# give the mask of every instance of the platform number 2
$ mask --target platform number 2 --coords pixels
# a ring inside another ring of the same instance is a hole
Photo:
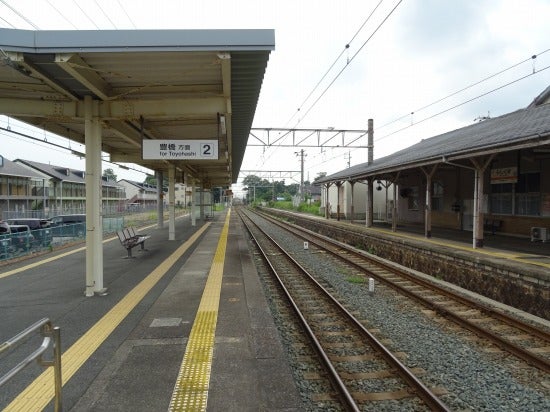
[[[214,154],[213,145],[209,143],[204,143],[206,144],[201,144],[201,153],[202,157],[212,157]]]

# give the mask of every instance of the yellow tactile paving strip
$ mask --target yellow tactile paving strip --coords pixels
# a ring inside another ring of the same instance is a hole
[[[62,379],[64,384],[72,377],[85,362],[155,285],[162,277],[176,262],[198,239],[212,223],[207,223],[196,232],[132,290],[66,351],[62,354]],[[43,410],[54,397],[54,378],[52,368],[48,368],[38,377],[10,403],[4,411],[19,411],[23,412]]]
[[[169,406],[169,411],[205,411],[206,409],[216,327],[224,265],[229,225],[230,211],[229,211],[220,237],[211,268],[192,329]]]

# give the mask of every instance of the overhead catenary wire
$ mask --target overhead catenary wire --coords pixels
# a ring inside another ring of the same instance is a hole
[[[10,9],[10,10],[26,22],[30,25],[36,30],[40,30],[39,27],[32,22],[26,17],[23,15],[10,5],[4,0],[0,0],[0,2]]]
[[[379,130],[390,125],[410,116],[411,113],[417,113],[443,101],[446,100],[471,88],[477,86],[506,72],[536,58],[550,51],[550,48],[545,50],[510,66],[495,73],[462,88],[461,89],[451,93],[444,97],[438,99],[433,102],[414,110],[412,110],[406,114],[400,117],[382,125],[376,128]]]
[[[101,11],[102,13],[113,26],[117,31],[118,29],[118,28],[114,23],[109,16],[104,10],[98,2],[97,0],[94,0],[95,3]]]
[[[117,0],[119,6],[122,10],[132,25],[135,30],[136,28],[136,26],[133,21],[130,17],[123,5],[121,4],[120,0]]]
[[[75,29],[77,29],[77,28],[74,23],[70,20],[62,13],[61,13],[59,9],[54,6],[50,1],[51,0],[46,0],[50,7],[56,11],[61,17]]]
[[[65,153],[61,150],[65,150],[77,155],[77,157],[79,152],[74,150],[69,146],[65,146],[49,141],[46,139],[43,140],[26,134],[21,132],[15,131],[10,128],[7,128],[0,126],[0,135],[17,139],[22,138],[31,140],[30,143],[56,151],[61,153]],[[151,174],[148,172],[124,165],[124,166],[119,165],[119,164],[106,159],[102,159],[102,161],[115,165],[124,169],[132,170],[140,173]],[[85,155],[85,153],[81,153],[83,158]]]
[[[340,59],[344,53],[348,50],[350,46],[353,41],[362,30],[384,0],[380,0],[379,2],[364,21],[352,37],[346,44],[344,48],[335,59],[314,87],[299,106],[295,113],[292,116],[285,124],[285,128],[299,112],[304,105],[309,99],[336,64]]]
[[[341,69],[333,79],[327,86],[323,91],[311,105],[302,117],[296,124],[294,127],[296,127],[301,121],[313,108],[320,100],[335,82],[355,58],[378,31],[393,13],[402,2],[402,0],[399,0],[398,2],[386,16],[373,32],[348,61],[345,66]]]
[[[78,0],[73,0],[74,4],[78,7],[85,17],[99,30],[99,26],[97,25],[93,19],[91,19],[89,15],[82,9],[78,3]]]
[[[12,28],[15,28],[15,26],[13,25],[5,19],[4,18],[0,16],[0,20],[1,20]]]
[[[427,117],[407,126],[378,138],[375,138],[375,142],[379,142],[379,141],[411,128],[426,121],[430,120],[436,117],[474,101],[518,82],[526,79],[545,70],[550,69],[550,65],[547,66],[528,74],[513,80],[462,102],[447,108],[439,112]],[[318,167],[328,163],[336,159],[345,157],[348,154],[344,153],[343,154],[332,156],[328,159],[309,166],[312,168]],[[318,154],[311,156],[314,159],[319,156]],[[352,148],[351,152],[358,150],[358,148]],[[543,52],[550,51],[549,49]],[[441,101],[445,99],[440,99]]]
[[[505,84],[483,93],[439,112],[420,120],[412,124],[385,135],[379,138],[375,138],[375,141],[379,141],[386,138],[412,127],[443,114],[476,100],[487,95],[523,80],[550,68],[550,65],[521,77],[513,80]]]
[[[322,93],[314,102],[307,111],[295,125],[294,129],[309,112],[332,85],[345,69],[363,48],[400,4],[402,0],[399,1],[390,12],[383,20],[365,42],[361,46],[357,52],[346,63],[344,67],[336,76]],[[342,52],[338,56],[314,88],[305,99],[302,105],[306,102],[315,91],[337,62],[348,48],[351,43],[357,36],[381,4],[383,0],[381,0],[375,7],[373,10],[355,33]],[[259,159],[259,162],[263,163],[269,159],[274,154],[274,150],[266,159]],[[290,123],[290,122],[294,116],[292,116],[286,124]],[[301,110],[301,106],[297,111],[298,112]]]

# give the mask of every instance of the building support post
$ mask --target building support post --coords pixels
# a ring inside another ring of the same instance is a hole
[[[329,201],[329,192],[331,184],[332,183],[326,183],[328,184],[324,185],[325,189],[325,217],[326,219],[330,219],[330,209],[331,207]]]
[[[366,223],[366,227],[372,227],[373,225],[373,178],[371,177],[367,177],[366,182],[366,220],[365,225]]]
[[[484,162],[475,158],[471,159],[471,161],[475,168],[474,201],[473,222],[473,249],[482,248],[484,245],[484,201],[484,175],[486,169],[496,154],[492,154]]]
[[[200,220],[204,222],[205,218],[205,208],[204,201],[205,203],[204,194],[204,183],[201,182],[200,190],[199,195],[199,204]]]
[[[190,179],[191,183],[191,225],[192,227],[196,226],[196,212],[195,191],[195,179],[191,178],[193,179]]]
[[[175,166],[171,166],[168,171],[169,175],[169,190],[168,194],[169,200],[169,240],[175,240]]]
[[[85,296],[90,297],[96,294],[102,295],[107,293],[103,285],[103,232],[101,211],[102,199],[102,184],[101,151],[102,144],[101,127],[99,119],[99,108],[98,101],[92,100],[91,96],[85,96],[84,100],[85,120],[85,136],[86,158],[85,162],[86,172],[85,178],[86,186],[86,283]]]
[[[350,181],[351,191],[351,198],[350,217],[350,222],[353,223],[354,219],[354,186],[356,182],[354,181]]]
[[[342,186],[342,182],[338,182],[336,183],[337,191],[337,221],[340,221],[340,212],[341,208],[340,203],[340,190]]]
[[[157,228],[162,229],[164,226],[164,216],[163,193],[163,187],[164,175],[162,171],[158,170],[155,174],[156,174],[157,196]]]
[[[393,200],[392,222],[392,231],[395,232],[397,231],[398,213],[398,186],[397,184],[400,174],[398,171],[392,183],[393,185],[393,196],[394,202]]]
[[[425,203],[425,238],[431,238],[432,234],[432,194],[433,190],[432,179],[438,166],[437,164],[432,167],[431,171],[427,171],[423,166],[421,169],[424,174],[426,178]]]

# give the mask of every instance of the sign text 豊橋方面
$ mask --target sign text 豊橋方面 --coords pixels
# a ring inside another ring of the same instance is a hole
[[[143,140],[142,145],[142,155],[143,159],[156,159],[189,160],[214,160],[218,159],[218,140]]]

